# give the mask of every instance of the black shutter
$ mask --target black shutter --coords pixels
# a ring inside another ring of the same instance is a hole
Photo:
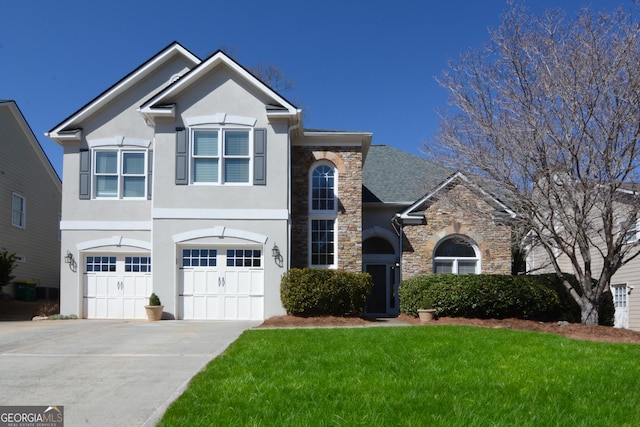
[[[80,149],[79,156],[80,156],[79,163],[79,199],[91,199],[91,164],[90,151],[87,149]]]
[[[254,179],[253,185],[266,185],[266,129],[254,129]]]
[[[188,177],[188,160],[189,162],[188,144],[186,134],[186,130],[183,128],[176,128],[176,159],[175,182],[176,185],[187,185],[189,180]]]

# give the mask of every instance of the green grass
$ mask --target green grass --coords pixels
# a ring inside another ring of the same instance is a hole
[[[520,331],[452,326],[426,327],[308,329],[252,330],[246,332],[220,356],[195,377],[186,391],[170,406],[159,425],[165,426],[534,426],[640,426],[640,345],[595,343],[570,340],[559,336]]]

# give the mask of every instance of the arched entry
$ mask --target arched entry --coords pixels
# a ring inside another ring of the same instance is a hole
[[[386,238],[379,236],[373,236],[364,240],[363,245],[363,259],[364,271],[370,274],[373,280],[373,287],[368,300],[366,310],[367,314],[379,317],[394,317],[398,315],[399,311],[398,307],[399,303],[397,294],[398,268],[396,268],[397,258],[395,248]]]

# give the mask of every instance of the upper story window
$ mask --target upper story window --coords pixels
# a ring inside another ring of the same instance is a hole
[[[326,162],[321,162],[311,168],[309,178],[309,265],[315,267],[335,268],[337,264],[337,207],[338,203],[337,196],[338,184],[336,169],[333,164]]]
[[[310,179],[311,195],[311,211],[336,211],[336,195],[335,168],[327,164],[321,164],[313,169]]]
[[[147,172],[148,168],[147,161],[147,151],[120,149],[102,149],[94,151],[93,180],[94,196],[97,198],[147,198],[148,179]]]
[[[26,218],[26,199],[20,195],[16,193],[12,193],[12,225],[21,228],[25,228]]]
[[[252,133],[248,130],[226,129],[192,129],[191,166],[191,179],[193,183],[246,184],[251,183],[252,148]]]
[[[639,239],[638,235],[640,231],[637,220],[627,229],[623,238],[623,243],[628,244],[632,244],[638,241]],[[621,230],[622,229],[622,225],[620,225]]]
[[[468,239],[462,236],[454,236],[444,240],[439,243],[434,252],[433,271],[435,273],[470,274],[479,274],[479,258],[473,245]]]

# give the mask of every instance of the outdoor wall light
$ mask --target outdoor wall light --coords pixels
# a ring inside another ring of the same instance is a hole
[[[75,272],[77,268],[77,265],[73,255],[68,249],[67,253],[64,258],[64,262],[68,264],[71,271]]]
[[[272,249],[272,255],[276,264],[280,267],[284,266],[283,265],[283,258],[281,254],[280,250],[276,244],[274,242],[274,245]]]

